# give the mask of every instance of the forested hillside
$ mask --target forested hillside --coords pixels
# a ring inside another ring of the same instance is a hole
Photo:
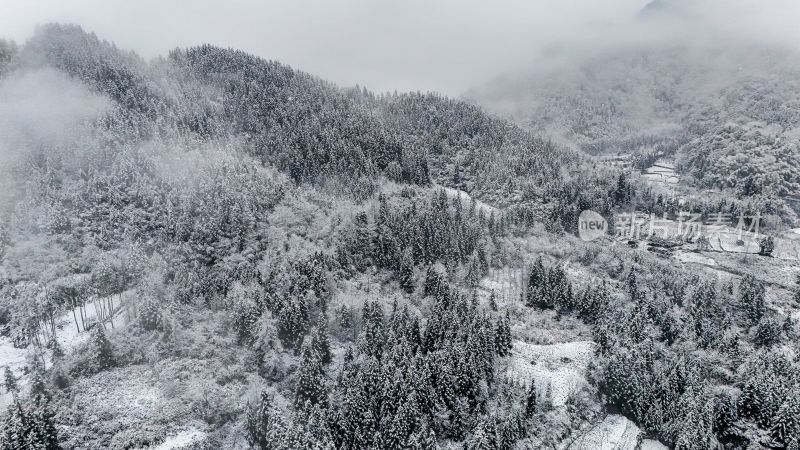
[[[800,154],[800,116],[798,112],[797,80],[800,73],[800,57],[789,50],[754,45],[746,48],[731,46],[644,44],[622,49],[604,50],[590,56],[565,57],[560,61],[525,74],[512,74],[468,92],[466,96],[496,113],[512,119],[526,128],[551,136],[556,141],[593,155],[618,154],[632,155],[650,162],[661,156],[675,159],[679,170],[695,187],[727,190],[741,197],[797,195],[800,190],[800,175],[796,162]]]
[[[284,65],[235,50],[202,45],[147,62],[73,25],[46,25],[24,44],[0,43],[0,362],[3,372],[0,448],[202,448],[425,449],[598,448],[590,436],[612,416],[636,429],[633,441],[682,449],[728,448],[798,448],[800,393],[796,308],[800,301],[798,269],[779,259],[754,254],[737,274],[680,266],[606,238],[587,244],[575,238],[578,213],[588,208],[604,215],[639,206],[665,208],[624,171],[597,167],[582,153],[533,134],[472,105],[435,94],[377,94],[358,88],[342,88]],[[747,207],[743,202],[697,205],[712,212]],[[548,358],[556,344],[578,352]]]

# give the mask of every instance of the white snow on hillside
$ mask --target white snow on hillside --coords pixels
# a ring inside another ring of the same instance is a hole
[[[580,341],[547,345],[530,344],[520,341],[514,341],[511,353],[511,362],[506,373],[509,377],[527,385],[533,379],[540,393],[544,393],[549,385],[552,391],[552,399],[554,406],[562,406],[570,394],[588,384],[585,375],[586,370],[594,352],[594,343],[590,341]]]
[[[4,371],[7,365],[18,378],[21,374],[26,361],[27,350],[23,349],[15,348],[10,340],[5,337],[0,337],[0,370]],[[3,389],[0,392],[0,411],[5,411],[7,405],[11,402],[12,396]]]
[[[27,348],[15,348],[11,340],[5,337],[0,337],[0,372],[8,365],[18,379],[19,388],[24,388],[27,384],[27,378],[24,374],[23,369],[27,364],[26,358],[33,351],[31,345]],[[56,338],[64,352],[68,352],[87,340],[90,335],[87,331],[78,331],[74,321],[73,311],[66,311],[56,321]],[[84,309],[86,323],[96,320],[96,312],[90,301]],[[4,410],[13,397],[3,390],[0,394],[0,411]],[[114,317],[114,326],[124,326],[125,320],[124,308],[117,311]],[[45,358],[48,365],[51,363],[49,355]],[[110,331],[111,327],[110,321],[106,326]]]
[[[632,422],[623,416],[619,415],[609,415],[604,420],[575,441],[569,448],[569,450],[636,450],[639,438],[641,433],[638,427]],[[652,450],[655,450],[659,447],[651,447]]]
[[[185,448],[192,444],[202,440],[206,435],[206,433],[196,428],[189,428],[169,437],[162,443],[156,446],[150,447],[151,450],[175,450]]]
[[[442,186],[435,186],[438,188],[444,189],[448,197],[455,198],[460,197],[463,202],[467,203],[471,202],[473,198],[469,194],[464,191],[448,187]],[[476,205],[477,209],[482,210],[488,216],[492,212],[498,213],[499,209],[493,206],[487,204],[481,201],[476,199]]]

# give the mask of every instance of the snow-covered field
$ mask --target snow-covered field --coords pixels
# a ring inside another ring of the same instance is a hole
[[[679,177],[675,171],[674,164],[668,162],[659,160],[652,166],[646,169],[642,175],[642,177],[651,182],[669,186],[678,184],[680,180]]]
[[[676,259],[682,262],[691,263],[701,264],[709,266],[716,266],[717,262],[713,258],[701,255],[693,252],[677,251],[675,254]]]
[[[580,341],[547,345],[530,344],[515,340],[511,354],[511,362],[507,370],[507,374],[510,378],[527,385],[533,380],[542,395],[550,387],[554,407],[564,405],[569,395],[588,384],[585,376],[586,370],[594,352],[594,343],[590,341]]]

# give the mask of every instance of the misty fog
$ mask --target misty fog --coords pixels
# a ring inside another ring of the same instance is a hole
[[[651,0],[624,0],[604,1],[586,0],[544,1],[504,0],[493,2],[448,0],[435,2],[417,0],[400,2],[357,0],[331,2],[319,0],[248,2],[240,0],[222,2],[206,0],[183,4],[150,0],[137,2],[80,0],[75,2],[6,0],[0,19],[0,35],[23,43],[33,32],[36,25],[53,21],[75,23],[147,58],[164,55],[174,47],[207,43],[241,49],[265,58],[278,60],[345,86],[362,85],[376,91],[437,91],[453,97],[502,73],[526,70],[548,62],[551,57],[594,52],[621,45],[672,42],[738,45],[737,41],[748,42],[761,41],[796,46],[800,40],[796,19],[800,14],[800,3],[790,0],[755,0],[653,1],[668,7],[649,7],[656,14],[641,14]]]

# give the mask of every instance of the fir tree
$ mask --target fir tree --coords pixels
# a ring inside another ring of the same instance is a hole
[[[336,316],[339,327],[343,330],[351,330],[354,326],[353,312],[352,308],[346,305],[340,305],[340,307],[336,309]]]
[[[4,387],[7,393],[14,395],[16,395],[19,391],[16,378],[13,372],[7,365],[4,370]]]
[[[312,336],[312,345],[314,349],[320,357],[320,361],[324,366],[330,363],[332,359],[331,355],[330,342],[327,329],[327,318],[323,313],[319,319],[318,324]]]
[[[0,449],[30,449],[55,450],[59,449],[58,435],[54,422],[54,414],[50,406],[50,397],[44,386],[43,375],[34,368],[31,390],[31,395],[27,410],[16,397],[10,406],[0,435]]]
[[[437,450],[435,433],[426,424],[410,436],[406,448],[409,450]]]
[[[497,446],[495,440],[496,435],[493,422],[489,419],[485,419],[479,423],[467,441],[465,447],[468,450],[496,450]]]
[[[752,276],[748,274],[743,277],[741,281],[739,290],[740,302],[751,325],[757,325],[766,312],[765,298],[765,290],[763,284]]]
[[[386,334],[383,309],[379,303],[366,301],[364,305],[362,315],[363,323],[360,338],[359,348],[363,354],[373,356],[380,359],[385,345]]]
[[[773,319],[762,318],[758,323],[755,336],[755,342],[758,347],[771,347],[780,343],[783,329],[782,323],[779,322]]]
[[[446,275],[434,265],[430,265],[427,271],[424,288],[424,296],[432,296],[438,300],[442,300],[446,297],[448,290]]]
[[[327,405],[327,388],[325,382],[325,378],[319,355],[311,345],[304,345],[302,352],[302,359],[296,375],[295,394],[295,407],[303,407],[308,401],[312,406],[320,403]]]
[[[552,410],[554,406],[553,403],[552,384],[548,382],[543,398],[541,406],[543,411],[548,411]]]
[[[723,440],[729,436],[734,425],[738,419],[738,413],[735,399],[729,394],[725,394],[720,400],[717,407],[713,427],[714,432]]]
[[[91,340],[92,344],[92,348],[96,371],[101,371],[113,367],[115,363],[112,345],[107,338],[103,327],[98,325],[94,328]]]
[[[461,175],[460,164],[457,162],[455,162],[454,165],[452,180],[452,184],[454,188],[459,189],[461,188]]]
[[[406,247],[401,257],[398,272],[398,278],[399,278],[401,287],[409,293],[413,292],[414,288],[414,264],[413,255],[411,247]]]
[[[50,407],[48,397],[41,394],[33,398],[33,410],[31,416],[33,423],[32,437],[28,442],[32,441],[36,443],[34,448],[45,450],[55,450],[59,449],[58,436],[54,421],[54,413]]]
[[[298,296],[292,296],[287,299],[287,304],[279,311],[277,322],[278,335],[283,345],[298,352],[300,345],[309,328],[309,320],[308,307],[305,298]]]
[[[534,380],[532,380],[527,394],[525,408],[525,417],[529,419],[535,416],[537,412],[537,392]]]
[[[324,450],[334,450],[333,437],[329,426],[328,417],[328,410],[324,409],[321,404],[312,405],[308,404],[300,412],[295,422],[301,424],[305,435],[306,444],[301,448],[310,448]]]
[[[395,244],[391,230],[391,215],[386,196],[381,193],[378,199],[378,211],[375,218],[375,228],[374,241],[373,245],[376,262],[380,267],[390,268],[394,266],[395,250]]]
[[[13,450],[30,448],[28,445],[29,437],[32,433],[33,427],[33,421],[23,407],[19,400],[15,398],[12,404],[9,405],[7,412],[3,420],[3,425],[0,429],[0,448]]]
[[[499,356],[503,356],[508,355],[513,346],[513,343],[511,334],[509,313],[507,311],[505,317],[498,320],[495,330],[495,348]]]
[[[800,438],[800,391],[796,390],[785,398],[772,421],[773,424],[770,431],[773,438],[782,444],[787,445],[793,440]]]
[[[265,391],[262,391],[257,404],[248,406],[245,425],[246,434],[248,442],[253,447],[265,450],[279,449],[276,441],[280,436],[282,431],[283,425],[279,417],[275,417],[275,412],[273,411],[271,399]]]

